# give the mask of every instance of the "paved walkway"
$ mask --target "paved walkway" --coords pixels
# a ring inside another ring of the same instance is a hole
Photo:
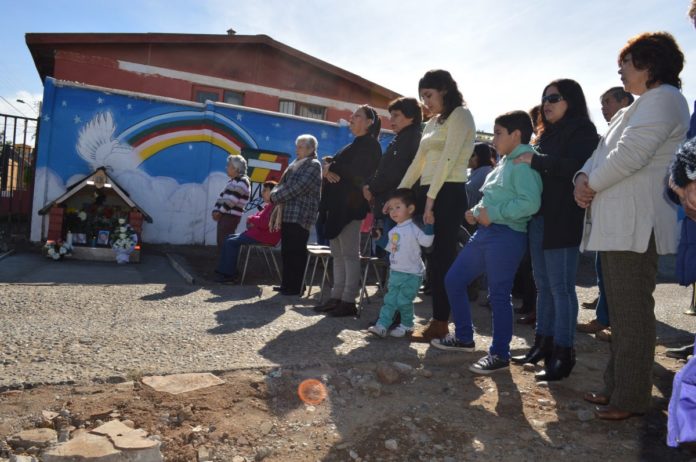
[[[227,370],[241,368],[330,364],[388,360],[417,361],[449,355],[422,344],[413,344],[402,340],[370,338],[363,330],[379,309],[379,298],[368,306],[362,319],[323,317],[312,310],[315,300],[280,296],[268,286],[190,285],[171,267],[167,257],[145,254],[140,264],[123,265],[69,260],[54,262],[32,253],[18,253],[0,260],[0,339],[0,388],[32,383],[86,382],[96,379],[119,379],[137,373],[166,373]],[[655,296],[659,343],[668,344],[690,339],[696,330],[696,318],[680,314],[690,299],[688,289],[669,283],[658,284]],[[474,317],[479,332],[476,357],[484,353],[490,342],[490,311],[482,306],[473,306]],[[608,346],[587,335],[578,335],[577,344],[579,352],[605,352]],[[522,350],[532,338],[533,332],[529,326],[517,326],[512,348]],[[416,313],[422,321],[430,312],[429,298],[425,297],[416,304]],[[578,286],[580,300],[592,299],[596,288]],[[593,312],[581,309],[580,320],[589,320]]]

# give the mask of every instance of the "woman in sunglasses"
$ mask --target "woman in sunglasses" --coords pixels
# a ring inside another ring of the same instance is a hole
[[[598,137],[596,128],[589,118],[585,96],[580,85],[572,79],[558,79],[547,85],[542,94],[541,114],[538,119],[536,144],[540,154],[527,153],[518,157],[515,162],[526,162],[541,175],[543,183],[542,201],[539,213],[530,221],[528,233],[534,278],[537,288],[537,318],[535,342],[529,352],[522,356],[513,357],[512,361],[518,364],[544,362],[544,370],[536,374],[537,380],[559,380],[569,375],[575,363],[574,340],[578,310],[578,302],[575,286],[584,211],[574,202],[572,178],[597,147]]]

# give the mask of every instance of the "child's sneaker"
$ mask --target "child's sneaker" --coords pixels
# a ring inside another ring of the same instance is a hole
[[[366,330],[371,333],[381,338],[385,338],[387,335],[387,328],[377,323],[377,324],[371,326]]]
[[[489,354],[470,366],[469,369],[472,372],[477,374],[488,375],[500,370],[509,369],[509,360],[505,360],[498,356]]]
[[[467,352],[473,352],[475,349],[475,341],[465,343],[459,340],[452,334],[447,334],[446,338],[440,339],[431,339],[431,345],[437,348],[444,350]]]
[[[411,334],[412,333],[412,329],[406,327],[402,324],[399,324],[398,326],[394,328],[389,331],[389,335],[392,337],[401,338]]]

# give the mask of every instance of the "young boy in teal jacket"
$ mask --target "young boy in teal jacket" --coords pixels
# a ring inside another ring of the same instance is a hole
[[[538,210],[541,202],[542,181],[540,175],[524,163],[515,163],[514,159],[524,152],[535,151],[528,143],[532,133],[532,123],[528,113],[521,111],[514,111],[500,116],[495,120],[493,144],[503,158],[499,164],[487,177],[481,189],[483,197],[479,203],[466,213],[467,223],[480,225],[450,268],[444,280],[455,323],[455,332],[442,339],[432,339],[432,345],[440,349],[473,352],[475,348],[474,332],[467,292],[468,285],[483,273],[487,274],[488,286],[493,322],[493,340],[488,355],[472,365],[470,371],[480,374],[489,374],[509,367],[510,351],[509,345],[512,338],[513,314],[511,302],[511,292],[515,274],[527,247],[527,223]]]

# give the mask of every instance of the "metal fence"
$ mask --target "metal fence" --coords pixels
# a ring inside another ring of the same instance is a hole
[[[30,230],[31,214],[38,135],[38,120],[19,116],[0,114],[0,244],[16,239],[28,239]]]

